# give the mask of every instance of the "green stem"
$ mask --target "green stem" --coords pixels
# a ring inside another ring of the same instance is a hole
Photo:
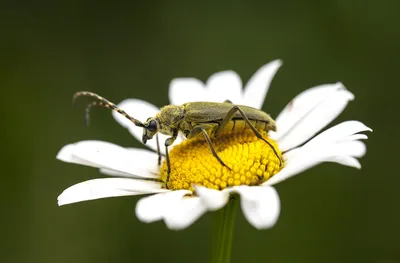
[[[211,263],[230,263],[231,257],[231,251],[232,247],[234,226],[237,203],[238,203],[237,197],[233,196],[229,201],[225,208],[215,212],[213,224],[212,260]]]

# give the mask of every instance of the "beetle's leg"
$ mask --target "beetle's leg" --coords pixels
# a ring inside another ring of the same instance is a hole
[[[197,136],[202,132],[200,129],[200,127],[205,130],[208,136],[208,132],[207,131],[209,131],[213,130],[218,127],[218,123],[208,123],[206,124],[200,124],[196,125],[193,129],[189,131],[188,135],[186,137],[187,139],[191,139]]]
[[[214,133],[214,135],[216,138],[219,134],[224,128],[232,119],[235,116],[236,112],[240,112],[239,113],[257,137],[262,140],[270,146],[276,156],[279,160],[280,164],[281,167],[282,165],[282,161],[276,150],[271,143],[264,139],[260,133],[254,126],[240,107],[236,105],[234,105],[228,112],[220,124],[216,129]]]
[[[156,137],[156,144],[157,148],[158,160],[158,164],[160,167],[161,163],[161,154],[160,150],[159,137],[157,132]]]
[[[233,101],[231,101],[227,99],[227,100],[224,101],[224,103],[234,104],[231,102]]]
[[[165,184],[167,189],[168,189],[168,184],[170,176],[171,169],[170,165],[170,161],[169,156],[168,147],[172,145],[175,140],[176,140],[178,133],[179,132],[175,131],[174,132],[173,136],[165,140],[165,151],[166,155],[167,169],[167,175]]]
[[[213,146],[210,138],[206,130],[207,129],[213,127],[213,125],[212,125],[202,124],[204,125],[200,125],[196,126],[192,129],[187,137],[189,139],[194,137],[201,133],[202,133],[208,145],[211,150],[214,157],[218,160],[220,164],[226,167],[230,170],[231,170],[220,158],[216,152]]]

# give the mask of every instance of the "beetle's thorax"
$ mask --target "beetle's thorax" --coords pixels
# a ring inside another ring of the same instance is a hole
[[[157,115],[157,117],[159,121],[160,129],[159,127],[159,132],[160,132],[167,135],[172,135],[174,131],[179,129],[179,124],[185,117],[185,111],[183,106],[168,105],[164,107],[163,107]]]

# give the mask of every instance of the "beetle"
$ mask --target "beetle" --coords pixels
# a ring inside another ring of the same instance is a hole
[[[230,169],[220,158],[213,147],[211,139],[215,138],[223,132],[243,131],[247,129],[251,129],[255,135],[269,145],[279,160],[281,167],[282,161],[273,145],[262,137],[259,131],[276,131],[276,125],[274,120],[265,112],[248,106],[240,105],[235,105],[229,100],[220,103],[216,102],[191,102],[180,105],[169,105],[162,107],[156,116],[150,117],[144,123],[134,118],[108,100],[94,93],[86,91],[75,92],[73,99],[73,103],[78,97],[87,96],[96,99],[90,104],[88,104],[85,110],[85,120],[88,125],[90,109],[95,106],[99,106],[107,108],[117,112],[129,120],[135,125],[143,128],[142,142],[145,143],[156,135],[157,142],[158,164],[161,165],[161,156],[159,142],[157,133],[160,133],[171,136],[164,141],[165,151],[167,166],[167,172],[166,185],[167,187],[170,173],[170,161],[168,151],[168,147],[172,145],[181,131],[188,140],[202,134],[208,145],[214,157],[218,160],[220,164]]]

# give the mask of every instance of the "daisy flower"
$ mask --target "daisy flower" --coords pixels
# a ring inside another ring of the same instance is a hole
[[[232,196],[240,195],[240,205],[246,219],[257,229],[271,228],[278,220],[281,205],[278,194],[273,185],[289,178],[323,162],[333,162],[350,167],[361,168],[358,159],[366,153],[366,145],[360,140],[367,139],[366,135],[359,133],[372,130],[358,121],[346,121],[319,133],[341,113],[354,96],[341,82],[314,87],[302,92],[289,102],[276,119],[277,131],[264,132],[263,137],[276,147],[283,161],[283,167],[279,165],[278,159],[269,146],[249,132],[222,135],[212,141],[219,155],[232,170],[222,167],[211,154],[204,140],[186,140],[179,136],[170,150],[171,170],[168,187],[165,187],[166,173],[165,162],[160,168],[156,151],[156,140],[150,140],[146,145],[151,149],[125,148],[111,143],[99,141],[82,141],[64,146],[57,155],[58,160],[99,168],[100,172],[111,177],[90,180],[68,187],[58,198],[58,205],[64,205],[89,200],[109,197],[151,194],[139,200],[136,206],[136,215],[142,221],[148,223],[161,220],[171,229],[182,229],[188,227],[207,211],[215,211],[224,207]],[[237,105],[245,105],[261,109],[271,81],[281,64],[279,59],[263,66],[254,74],[243,88],[241,80],[237,73],[230,71],[219,72],[211,75],[205,83],[195,78],[179,78],[171,81],[169,89],[170,104],[179,105],[187,102],[204,101],[222,102],[228,99]],[[121,102],[118,106],[136,119],[143,120],[156,115],[159,108],[145,101],[134,99],[128,99]],[[113,117],[136,138],[141,142],[142,130],[114,111]],[[162,144],[167,137],[160,134],[160,141]],[[165,154],[163,146],[160,153]]]

